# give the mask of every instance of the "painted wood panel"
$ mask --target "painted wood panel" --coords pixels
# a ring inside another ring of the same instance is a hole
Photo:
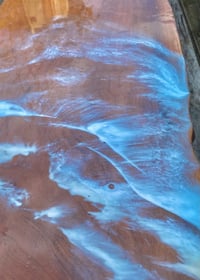
[[[0,279],[86,280],[113,279],[117,280],[158,279],[183,280],[200,279],[199,265],[200,261],[200,213],[199,167],[192,152],[189,136],[190,123],[187,110],[188,96],[184,62],[170,6],[166,0],[131,0],[39,1],[5,0],[0,8],[0,200]]]

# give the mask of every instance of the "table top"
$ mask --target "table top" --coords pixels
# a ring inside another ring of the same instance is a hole
[[[200,181],[199,166],[193,154],[189,138],[190,122],[188,112],[188,93],[184,62],[172,12],[168,0],[68,0],[4,0],[0,7],[0,192],[0,280],[18,279],[67,280],[90,280],[113,279],[117,280],[158,279],[183,280],[200,279]]]

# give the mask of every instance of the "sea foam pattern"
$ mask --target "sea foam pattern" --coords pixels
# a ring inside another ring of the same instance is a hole
[[[125,34],[115,34],[111,36],[102,31],[91,31],[87,25],[84,32],[88,34],[87,44],[78,31],[71,39],[63,38],[62,32],[58,29],[56,39],[52,39],[50,46],[44,44],[40,53],[26,61],[26,66],[33,70],[46,64],[55,62],[55,66],[50,68],[48,73],[36,72],[34,77],[27,77],[26,84],[30,85],[41,79],[50,86],[41,91],[36,90],[0,102],[0,116],[21,119],[21,126],[25,127],[32,121],[32,137],[27,136],[24,144],[16,144],[16,148],[4,143],[0,146],[8,149],[9,156],[4,151],[1,165],[17,155],[16,149],[25,157],[29,157],[29,153],[47,153],[49,157],[48,178],[74,200],[79,197],[94,208],[87,211],[88,216],[80,220],[80,209],[58,201],[42,210],[29,206],[34,218],[56,225],[72,244],[78,247],[88,256],[97,260],[114,275],[112,279],[120,280],[139,279],[163,279],[160,270],[171,270],[194,279],[200,279],[198,268],[200,253],[200,198],[199,183],[192,178],[193,171],[197,168],[197,164],[191,161],[191,148],[186,135],[190,125],[187,111],[188,93],[185,78],[184,62],[182,56],[172,52],[156,41],[147,38]],[[140,231],[141,239],[148,243],[144,236],[147,232],[159,242],[171,248],[178,256],[176,261],[171,262],[167,260],[159,261],[153,253],[142,256],[155,266],[155,271],[150,271],[146,265],[137,258],[137,250],[129,252],[122,240],[121,244],[115,243],[115,236],[121,234],[116,228],[121,221],[122,230],[132,233]],[[5,191],[6,186],[1,183],[1,196],[9,196],[15,189],[10,187]],[[23,65],[17,65],[15,69],[9,64],[3,76],[16,71]],[[57,29],[53,27],[41,32],[51,38],[52,30]],[[33,36],[31,47],[39,41],[40,35]],[[45,140],[38,140],[38,131],[43,131]],[[66,31],[73,23],[66,25]],[[97,71],[98,67],[104,71]],[[37,151],[35,145],[40,146]],[[156,211],[157,215],[151,214]]]

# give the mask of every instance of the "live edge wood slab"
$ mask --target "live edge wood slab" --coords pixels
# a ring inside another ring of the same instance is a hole
[[[200,279],[200,197],[199,168],[191,148],[189,137],[190,122],[187,111],[188,95],[184,63],[171,9],[167,0],[70,0],[4,0],[0,7],[0,280],[98,280],[102,279],[131,280],[169,279],[178,280]]]

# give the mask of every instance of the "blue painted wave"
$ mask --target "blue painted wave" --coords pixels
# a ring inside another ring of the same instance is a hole
[[[73,198],[77,196],[94,206],[95,210],[88,211],[89,218],[80,223],[76,218],[79,210],[56,202],[43,209],[30,209],[34,219],[39,219],[56,225],[69,241],[90,257],[96,259],[113,273],[113,279],[131,279],[127,277],[146,279],[164,279],[159,273],[159,268],[170,269],[193,279],[200,279],[198,268],[198,261],[200,257],[200,221],[199,217],[200,203],[200,195],[199,184],[192,176],[198,164],[191,160],[191,148],[186,136],[190,125],[187,111],[188,93],[185,78],[184,60],[181,56],[170,51],[156,41],[136,36],[134,38],[124,34],[108,37],[105,32],[90,36],[90,31],[86,29],[88,33],[88,42],[76,34],[78,39],[63,38],[62,32],[57,32],[57,37],[36,56],[27,61],[28,68],[58,60],[70,58],[66,67],[61,63],[48,73],[37,74],[34,81],[27,81],[33,86],[36,79],[41,79],[40,75],[52,85],[40,93],[34,90],[11,101],[0,101],[0,117],[4,118],[17,116],[24,118],[38,117],[38,129],[42,127],[46,131],[52,131],[50,140],[34,153],[47,152],[50,161],[48,178]],[[138,231],[142,234],[149,232],[158,240],[175,251],[178,256],[178,262],[159,261],[153,256],[142,256],[155,265],[155,271],[150,271],[137,260],[137,254],[133,251],[131,255],[120,244],[116,244],[113,236],[119,234],[114,226],[121,222],[126,225],[126,230],[131,232]],[[16,154],[29,155],[38,135],[37,131],[33,136],[32,143],[25,143],[19,147],[16,143],[16,150],[2,141],[3,155],[0,163],[10,162]],[[151,216],[153,209],[164,214],[164,218]],[[5,187],[0,196],[13,194],[13,189],[6,194]],[[35,45],[39,37],[35,36],[30,47]],[[105,71],[97,71],[98,66]],[[46,115],[50,118],[39,118]],[[56,133],[62,129],[62,134]],[[9,74],[9,67],[5,72]],[[73,227],[70,220],[74,220]]]

